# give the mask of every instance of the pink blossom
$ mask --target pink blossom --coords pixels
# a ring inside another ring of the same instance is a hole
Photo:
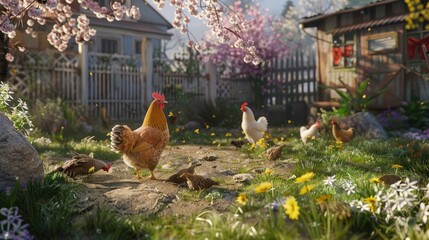
[[[9,62],[13,62],[14,60],[14,56],[12,54],[8,53],[5,55],[5,59]]]

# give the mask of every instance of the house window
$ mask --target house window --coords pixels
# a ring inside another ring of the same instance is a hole
[[[141,55],[140,54],[142,53],[141,49],[142,51],[141,47],[142,41],[135,41],[135,54]]]
[[[355,45],[355,38],[353,33],[345,33],[341,34],[337,34],[333,36],[333,65],[334,67],[343,68],[350,68],[355,67],[356,63]]]
[[[101,39],[101,51],[102,53],[113,54],[118,54],[119,52],[119,45],[118,40],[108,39]]]

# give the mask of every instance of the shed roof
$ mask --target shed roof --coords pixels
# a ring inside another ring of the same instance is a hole
[[[314,16],[306,17],[302,18],[302,19],[300,23],[302,24],[304,28],[309,27],[313,27],[317,26],[319,21],[328,17],[337,15],[345,13],[350,13],[358,11],[362,11],[368,8],[374,7],[376,6],[383,5],[395,2],[401,1],[403,0],[377,0],[379,1],[374,1],[362,6],[352,7],[343,9],[332,13],[326,14],[319,14]]]
[[[376,27],[378,26],[382,26],[388,24],[392,24],[396,23],[403,22],[407,14],[403,14],[403,15],[394,16],[375,20],[372,20],[356,24],[346,26],[334,29],[332,32],[334,34],[343,33],[358,30]]]

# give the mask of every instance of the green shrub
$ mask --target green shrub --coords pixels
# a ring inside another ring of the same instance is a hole
[[[408,118],[408,122],[410,126],[417,128],[423,129],[429,126],[429,118],[427,117],[429,113],[429,106],[428,102],[418,101],[411,101],[411,102],[402,107],[403,111],[403,112]]]
[[[234,106],[227,102],[222,100],[218,100],[214,103],[209,100],[203,100],[199,101],[197,105],[189,105],[185,110],[185,114],[188,119],[198,121],[210,126],[230,127],[235,128],[239,126],[241,122],[241,112],[238,108],[234,108]]]
[[[33,113],[35,126],[43,132],[56,136],[59,134],[75,133],[83,128],[83,123],[87,121],[87,117],[85,116],[83,108],[79,106],[71,106],[70,104],[63,102],[60,98],[54,99],[46,99],[45,101],[37,100],[34,107],[32,111]]]
[[[30,116],[28,112],[27,104],[20,99],[15,100],[12,95],[14,94],[10,89],[9,85],[0,81],[0,112],[3,112],[14,124],[15,128],[27,135],[29,135],[33,128],[34,127]]]

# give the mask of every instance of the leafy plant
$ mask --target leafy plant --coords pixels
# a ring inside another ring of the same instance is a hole
[[[387,90],[387,86],[377,90],[373,94],[369,96],[365,93],[369,83],[369,79],[362,81],[358,86],[354,92],[352,92],[346,83],[344,83],[340,78],[339,80],[343,87],[348,90],[345,92],[336,87],[332,87],[321,85],[321,87],[333,90],[340,96],[340,106],[337,111],[338,115],[345,116],[358,112],[366,111],[369,105],[379,96]]]
[[[47,239],[60,238],[71,234],[72,230],[72,219],[77,213],[77,202],[75,196],[77,187],[68,183],[62,175],[58,174],[52,174],[45,177],[44,182],[34,182],[27,185],[24,190],[18,183],[8,192],[0,192],[0,206],[8,208],[14,207],[18,207],[23,220],[30,225],[28,229],[37,239]]]
[[[6,83],[0,82],[0,112],[4,112],[7,117],[13,122],[15,127],[20,131],[28,135],[32,132],[34,126],[32,122],[31,118],[28,112],[27,104],[20,99],[19,98],[16,102],[13,97],[13,93],[10,89],[9,85]]]
[[[429,120],[428,116],[429,112],[429,106],[428,102],[420,101],[411,101],[411,102],[402,107],[404,113],[408,118],[408,122],[410,126],[422,129],[429,126]]]
[[[60,136],[64,133],[73,133],[83,128],[83,124],[85,123],[87,119],[85,115],[82,107],[76,106],[72,106],[64,102],[59,98],[56,99],[47,99],[44,101],[37,100],[34,107],[32,111],[33,113],[35,126],[43,132],[51,134],[56,137]]]
[[[81,226],[84,232],[93,239],[142,239],[146,235],[144,229],[142,228],[142,224],[138,224],[138,221],[132,221],[126,217],[122,217],[110,211],[105,208],[97,207],[96,213],[86,215],[82,226]]]
[[[194,120],[199,121],[209,126],[233,127],[237,127],[240,123],[241,113],[238,109],[234,109],[234,108],[231,104],[226,102],[227,101],[218,100],[214,103],[208,100],[201,100],[197,105],[189,106],[185,111],[186,116],[190,119]]]

